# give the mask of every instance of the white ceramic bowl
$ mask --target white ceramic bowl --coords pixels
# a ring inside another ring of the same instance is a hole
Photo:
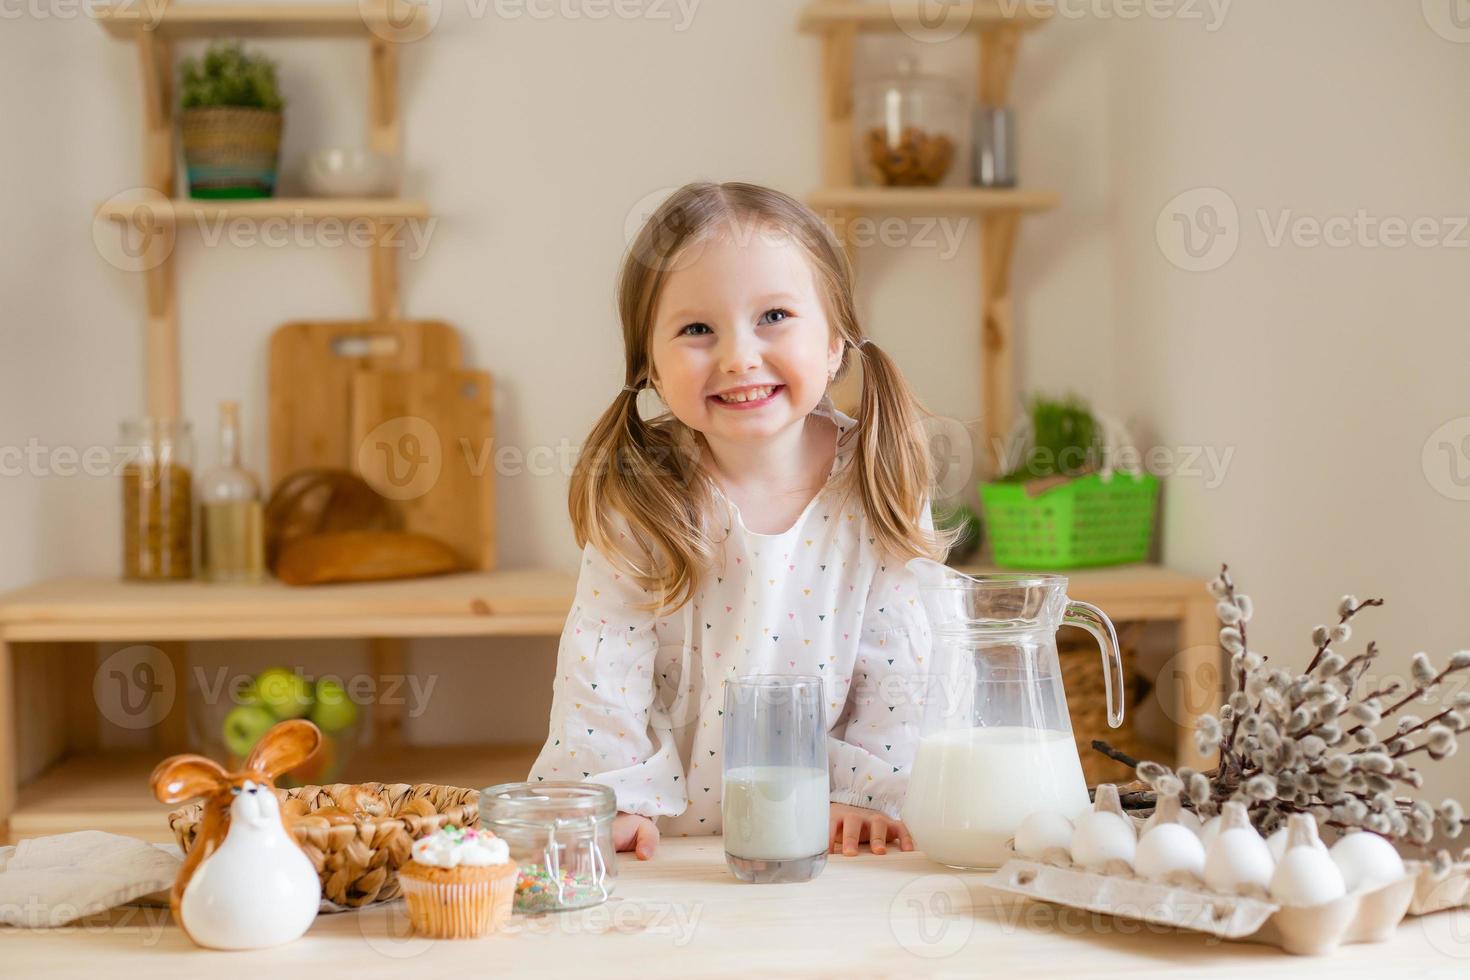
[[[327,148],[308,153],[303,174],[304,182],[309,192],[315,195],[330,197],[371,197],[388,195],[392,190],[397,170],[394,161],[385,155],[364,149],[342,148]]]

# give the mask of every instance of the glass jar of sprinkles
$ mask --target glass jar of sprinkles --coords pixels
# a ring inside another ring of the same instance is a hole
[[[516,912],[527,913],[570,910],[600,904],[610,896],[616,879],[616,861],[611,830],[616,811],[616,797],[609,787],[591,783],[560,781],[502,783],[480,791],[481,828],[490,830],[505,840],[520,868],[513,908]]]

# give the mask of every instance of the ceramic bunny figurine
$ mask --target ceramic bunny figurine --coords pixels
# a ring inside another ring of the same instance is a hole
[[[273,779],[307,761],[321,745],[321,732],[308,720],[298,719],[277,723],[260,738],[239,773],[227,773],[220,765],[198,754],[175,755],[158,764],[150,779],[157,799],[170,805],[203,796],[204,812],[199,832],[171,890],[170,903],[175,920],[196,945],[221,949],[250,949],[268,947],[295,940],[305,932],[317,914],[322,890],[318,874],[287,826],[274,793]]]

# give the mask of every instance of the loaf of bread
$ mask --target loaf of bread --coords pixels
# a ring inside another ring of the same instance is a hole
[[[277,577],[286,584],[295,586],[343,582],[371,581],[437,575],[461,570],[461,564],[453,549],[435,538],[408,532],[369,530],[356,530],[313,534],[291,540],[283,545],[275,570]]]

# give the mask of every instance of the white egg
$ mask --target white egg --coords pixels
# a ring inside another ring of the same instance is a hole
[[[1342,874],[1326,849],[1320,846],[1300,845],[1287,849],[1271,877],[1269,891],[1274,900],[1285,906],[1316,906],[1341,898],[1347,891]]]
[[[1383,837],[1369,831],[1358,831],[1347,835],[1335,843],[1330,850],[1330,856],[1340,870],[1348,892],[1400,879],[1406,871],[1403,862],[1395,847]]]
[[[1108,862],[1119,859],[1131,867],[1137,844],[1136,833],[1133,824],[1124,817],[1107,810],[1086,812],[1078,817],[1071,841],[1070,847],[1073,863],[1091,870],[1102,870]]]
[[[1020,854],[1040,860],[1048,852],[1058,848],[1070,854],[1070,844],[1074,829],[1073,822],[1061,814],[1049,811],[1037,811],[1028,815],[1021,823],[1015,835],[1016,849]]]
[[[1188,872],[1198,877],[1204,876],[1205,850],[1194,830],[1179,823],[1162,823],[1145,830],[1137,845],[1133,865],[1137,875],[1152,880],[1159,880],[1175,872]]]
[[[1205,882],[1212,890],[1223,893],[1238,894],[1250,886],[1268,889],[1275,865],[1265,841],[1252,826],[1226,828],[1220,831],[1207,850],[1204,872]]]
[[[1222,817],[1218,815],[1211,818],[1203,824],[1198,832],[1200,837],[1201,842],[1207,851],[1219,832]]]
[[[1282,826],[1267,838],[1267,844],[1274,861],[1279,864],[1287,850],[1288,827]],[[1314,836],[1311,841],[1312,846],[1326,853],[1327,847],[1320,839]]]

